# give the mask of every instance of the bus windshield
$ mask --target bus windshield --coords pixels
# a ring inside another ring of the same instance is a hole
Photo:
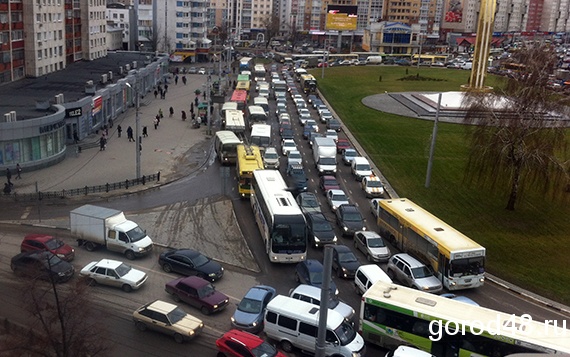
[[[291,252],[300,252],[304,251],[306,244],[305,239],[306,235],[304,222],[286,222],[280,223],[276,222],[272,233],[273,249],[274,252],[290,251]]]
[[[343,346],[347,345],[354,340],[356,333],[352,326],[346,322],[344,321],[343,321],[340,326],[335,329],[334,331],[336,335],[339,339],[340,340],[340,344]]]
[[[484,257],[478,257],[474,258],[456,259],[451,262],[450,267],[451,272],[450,273],[451,276],[459,277],[465,275],[475,275],[484,273]]]

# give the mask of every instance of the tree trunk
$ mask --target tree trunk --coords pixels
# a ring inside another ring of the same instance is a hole
[[[517,160],[514,165],[514,169],[511,186],[511,190],[506,208],[508,210],[513,211],[515,210],[515,206],[518,196],[519,185],[522,166],[522,161]]]

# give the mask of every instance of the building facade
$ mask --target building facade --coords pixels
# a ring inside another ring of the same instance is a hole
[[[25,55],[24,32],[24,14],[22,2],[10,2],[4,1],[0,3],[0,84],[6,83],[23,78],[25,75]]]

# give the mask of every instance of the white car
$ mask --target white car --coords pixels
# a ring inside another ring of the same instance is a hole
[[[292,139],[284,139],[282,143],[282,154],[286,156],[292,151],[298,151],[297,146],[294,140]]]
[[[344,191],[343,190],[335,189],[331,189],[327,191],[326,196],[327,201],[329,205],[332,209],[334,212],[340,205],[345,204],[349,204],[348,198]]]
[[[300,152],[296,150],[293,150],[288,153],[288,167],[295,164],[302,165],[302,162],[303,160]]]
[[[332,138],[335,142],[338,140],[338,134],[335,130],[329,129],[325,131],[325,136],[328,137]]]
[[[90,283],[108,285],[121,288],[123,291],[128,292],[139,289],[144,283],[148,277],[145,272],[135,269],[128,265],[120,261],[105,259],[98,261],[94,261],[88,264],[80,271],[80,275],[89,279],[90,279]]]
[[[305,125],[308,120],[311,120],[311,116],[307,109],[307,112],[300,113],[298,117],[301,125]]]
[[[202,69],[201,67],[198,71],[198,75],[199,74],[205,75],[206,73],[206,69],[202,67]]]

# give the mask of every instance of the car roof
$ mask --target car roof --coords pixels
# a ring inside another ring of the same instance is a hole
[[[24,237],[25,240],[32,240],[41,242],[45,242],[44,243],[54,238],[53,236],[42,234],[29,234]]]
[[[192,258],[197,256],[202,253],[200,253],[197,251],[193,249],[179,249],[175,250],[171,250],[172,254],[177,254]]]
[[[321,288],[307,284],[301,284],[294,288],[289,295],[292,295],[293,293],[297,293],[315,298],[320,300]]]
[[[248,291],[244,297],[247,298],[259,300],[263,299],[268,293],[275,293],[275,289],[269,286],[261,285],[256,285],[249,289]]]
[[[344,245],[332,245],[333,249],[338,252],[352,252],[350,248],[348,246]]]
[[[308,259],[305,261],[300,263],[307,267],[308,270],[311,271],[322,271],[323,269],[323,267],[319,260],[313,259]]]
[[[311,196],[311,197],[315,198],[317,197],[315,193],[311,192],[304,192],[300,193],[298,197],[302,197],[303,198],[307,196]]]
[[[197,288],[210,284],[210,282],[204,279],[197,276],[188,276],[190,277],[181,278],[177,279],[185,285]]]
[[[335,195],[340,194],[344,194],[346,196],[345,192],[343,190],[337,189],[329,189],[331,190],[327,190],[332,193],[331,194]]]
[[[377,232],[371,231],[356,231],[355,234],[361,234],[366,238],[381,238],[381,237]]]
[[[392,257],[396,257],[405,262],[412,268],[422,267],[426,265],[422,263],[418,260],[410,255],[406,253],[398,253]]]
[[[349,204],[343,204],[339,206],[338,209],[344,211],[354,211],[359,212],[357,207],[355,206],[357,205]]]
[[[155,301],[147,305],[146,308],[154,311],[161,312],[166,314],[177,308],[177,306],[173,304],[160,300],[155,300]]]
[[[357,163],[355,164],[364,163],[368,163],[368,161],[365,157],[359,156],[353,158],[353,162]]]
[[[269,152],[273,152],[277,153],[277,149],[273,147],[268,147],[265,149],[265,153]]]
[[[120,266],[123,262],[115,260],[107,259],[103,259],[101,260],[95,264],[98,267],[102,267],[111,269],[115,269]]]

